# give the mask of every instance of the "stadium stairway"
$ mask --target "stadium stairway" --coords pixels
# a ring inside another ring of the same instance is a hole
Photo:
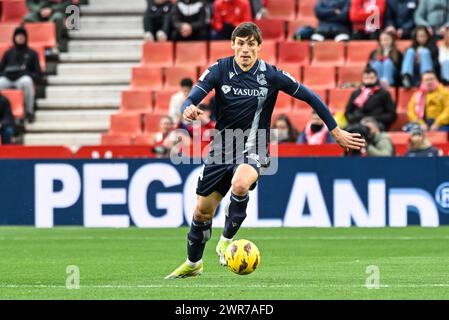
[[[60,54],[56,75],[48,77],[45,99],[37,99],[36,122],[26,125],[26,133],[24,137],[24,145],[68,145],[75,149],[83,145],[96,145],[100,143],[101,133],[109,128],[110,115],[117,112],[120,104],[120,95],[122,90],[128,87],[131,79],[131,68],[140,62],[143,40],[143,28],[142,17],[146,5],[145,0],[134,0],[125,6],[122,0],[92,0],[89,5],[81,6],[81,13],[80,30],[69,31],[68,52]]]

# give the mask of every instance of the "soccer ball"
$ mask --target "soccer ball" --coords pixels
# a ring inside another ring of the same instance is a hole
[[[240,275],[246,275],[251,273],[255,271],[260,264],[260,254],[258,249],[256,245],[249,240],[241,239],[232,242],[227,248],[225,252],[225,256],[228,269],[233,272]]]

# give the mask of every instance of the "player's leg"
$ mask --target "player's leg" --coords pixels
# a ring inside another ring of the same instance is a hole
[[[203,269],[203,265],[202,258],[206,243],[211,238],[212,228],[212,220],[219,204],[223,197],[218,192],[214,192],[207,196],[198,196],[197,203],[191,225],[187,238],[187,249],[188,257],[186,261],[172,273],[165,278],[168,279],[183,278],[185,277],[196,276],[202,273]]]
[[[224,253],[227,247],[231,242],[247,215],[246,211],[249,199],[249,189],[257,182],[259,175],[256,169],[252,166],[248,164],[240,164],[237,168],[232,179],[231,186],[231,192],[230,203],[227,211],[223,233],[217,245],[216,250],[217,253],[220,257],[220,263],[224,266],[226,263]]]

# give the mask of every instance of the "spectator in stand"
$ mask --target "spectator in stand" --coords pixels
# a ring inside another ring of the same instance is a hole
[[[203,40],[207,40],[209,31],[208,32],[207,15],[207,6],[204,0],[177,0],[172,12],[172,28],[173,26],[172,40],[177,41]]]
[[[250,0],[250,2],[252,14],[253,19],[258,20],[268,17],[268,13],[269,14],[266,8],[267,1],[270,1],[268,0]]]
[[[449,85],[449,27],[447,27],[445,32],[443,41],[439,47],[439,56],[440,72],[440,76],[443,84],[445,85]]]
[[[9,100],[3,95],[0,92],[0,124],[1,144],[5,145],[11,143],[15,131],[14,126],[14,120]]]
[[[425,132],[419,123],[411,123],[405,127],[406,131],[410,133],[410,136],[408,145],[408,149],[404,156],[407,157],[432,157],[443,156],[443,151],[434,147],[425,136]]]
[[[376,70],[377,74],[380,79],[381,85],[385,88],[398,84],[398,76],[402,61],[402,54],[397,48],[395,43],[395,39],[392,33],[384,31],[380,34],[378,42],[378,47],[370,55],[369,63],[374,70]]]
[[[316,17],[319,19],[319,26],[316,31],[316,33],[312,35],[311,40],[316,41],[323,41],[326,39],[333,39],[336,41],[346,41],[350,39],[351,27],[349,16],[350,0],[319,0],[314,8]]]
[[[439,83],[434,72],[428,71],[423,74],[421,84],[417,92],[414,93],[410,100],[408,107],[408,118],[410,122],[419,122],[424,130],[441,131],[445,131],[449,132],[449,91],[443,85]]]
[[[182,134],[179,130],[175,130],[175,124],[169,116],[163,116],[160,120],[160,128],[158,133],[154,136],[153,145],[153,152],[160,158],[168,157],[171,151],[178,152],[181,148],[189,145],[190,141],[188,134]]]
[[[38,55],[34,50],[28,47],[27,31],[22,27],[17,27],[14,32],[13,39],[14,46],[5,52],[0,63],[0,89],[15,88],[22,90],[24,93],[25,103],[26,119],[30,122],[34,121],[34,100],[35,94],[34,81],[38,81],[41,76],[41,70]]]
[[[375,70],[369,67],[363,72],[362,83],[361,87],[352,93],[346,107],[345,116],[349,126],[359,123],[364,117],[370,116],[376,119],[380,126],[381,130],[388,130],[397,117],[395,104],[388,90],[382,89]]]
[[[169,0],[147,0],[147,7],[146,11],[144,15],[144,20],[145,40],[150,42],[159,41],[163,42],[169,40],[171,19],[172,2]]]
[[[65,15],[65,11],[66,7],[72,4],[71,0],[27,0],[26,2],[29,12],[24,19],[25,22],[36,22],[51,21],[55,23],[56,29],[56,35],[58,44],[61,44],[62,35],[64,30]]]
[[[185,78],[180,81],[180,91],[172,95],[170,100],[169,107],[169,115],[175,124],[181,123],[182,118],[181,111],[180,113],[182,104],[188,96],[193,86],[193,80],[189,78]]]
[[[395,149],[393,144],[387,132],[380,132],[379,124],[374,117],[366,117],[361,120],[361,125],[367,128],[367,139],[366,137],[367,146],[366,150],[368,156],[373,157],[382,157],[395,156]]]
[[[432,70],[437,72],[439,70],[438,57],[438,48],[435,42],[432,38],[427,28],[423,26],[418,26],[414,32],[412,45],[405,53],[401,69],[402,83],[405,88],[409,88],[419,85],[420,77],[424,72]]]
[[[383,28],[384,17],[386,9],[386,0],[351,0],[351,4],[350,8],[349,17],[353,25],[353,33],[352,38],[356,40],[369,39],[377,39],[379,35],[379,30]]]
[[[214,12],[212,22],[211,24],[212,28],[211,36],[212,40],[230,40],[232,33],[236,26],[243,22],[252,21],[252,15],[249,0],[216,0],[214,6]]]
[[[387,7],[385,15],[385,31],[392,33],[397,39],[410,39],[412,35],[413,30],[415,26],[414,21],[414,14],[418,4],[418,0],[387,0]]]
[[[431,35],[437,38],[441,38],[444,34],[446,26],[449,26],[449,2],[446,0],[421,0],[416,11],[414,17],[416,26],[425,26],[428,30]]]
[[[287,115],[281,114],[276,118],[274,126],[271,128],[275,130],[270,131],[272,132],[271,141],[274,143],[284,143],[295,142],[297,141],[298,133],[290,121]]]
[[[318,145],[329,143],[334,143],[335,141],[322,120],[315,111],[312,111],[311,119],[307,123],[305,129],[299,136],[296,142],[299,144]]]

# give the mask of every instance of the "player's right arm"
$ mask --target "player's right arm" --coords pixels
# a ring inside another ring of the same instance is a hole
[[[218,76],[219,70],[218,63],[211,66],[203,73],[199,79],[198,83],[193,87],[187,98],[184,102],[181,108],[181,112],[185,121],[192,121],[197,119],[197,117],[203,113],[197,106],[207,95],[210,91],[216,87]]]

